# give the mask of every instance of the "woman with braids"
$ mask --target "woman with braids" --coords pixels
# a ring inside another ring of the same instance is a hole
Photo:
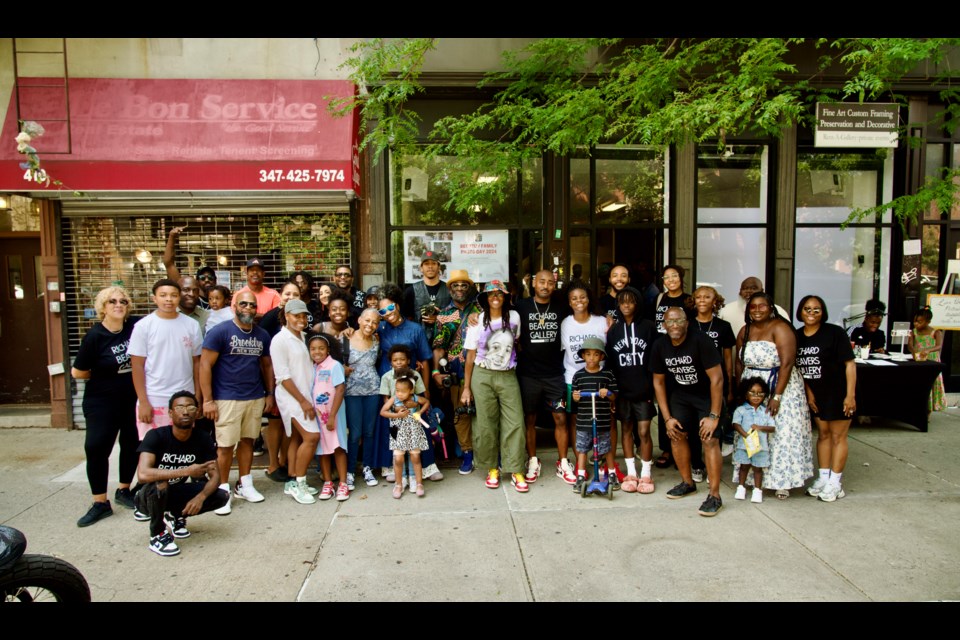
[[[776,490],[776,498],[783,500],[787,498],[791,489],[802,487],[813,474],[810,413],[808,408],[803,380],[796,369],[797,341],[793,328],[778,315],[772,297],[768,294],[760,291],[749,298],[745,313],[745,324],[737,338],[737,362],[738,380],[758,376],[769,384],[771,392],[767,407],[769,414],[775,418],[776,430],[769,439],[771,457],[770,466],[763,478],[763,488]],[[734,467],[734,483],[738,477],[739,469]]]
[[[523,493],[530,490],[524,474],[526,467],[526,436],[519,384],[515,373],[518,340],[520,333],[520,315],[511,308],[509,292],[506,286],[498,280],[491,280],[476,299],[482,310],[476,325],[468,328],[463,347],[466,358],[461,404],[467,405],[476,400],[477,415],[473,422],[473,439],[475,463],[478,467],[488,469],[486,487],[494,489],[500,485],[500,468],[511,477],[511,482],[516,491]]]

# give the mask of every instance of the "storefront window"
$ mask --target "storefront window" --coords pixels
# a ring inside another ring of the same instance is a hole
[[[700,227],[697,231],[697,244],[696,285],[712,286],[729,301],[734,301],[739,294],[740,283],[747,277],[754,276],[764,280],[766,272],[766,248],[767,230],[763,227]]]
[[[640,149],[631,151],[599,149],[595,152],[596,198],[593,222],[604,224],[651,223],[663,222],[665,205],[664,153],[655,149]]]
[[[940,247],[941,225],[935,224],[925,224],[923,227],[921,265],[920,300],[920,306],[925,306],[927,297],[931,293],[938,293],[939,289]]]
[[[34,232],[40,230],[39,203],[30,198],[16,195],[1,195],[0,200],[0,232],[6,231],[13,232]]]
[[[767,223],[768,164],[768,147],[764,145],[729,145],[721,152],[704,147],[698,151],[697,166],[698,179],[697,190],[697,223]]]
[[[766,275],[767,231],[768,217],[769,147],[765,145],[729,145],[719,153],[714,146],[707,145],[698,149],[696,198],[697,206],[697,241],[695,273],[696,285],[712,286],[724,297],[732,300],[738,295],[740,283],[747,277],[753,276],[765,281]]]
[[[865,301],[875,297],[887,303],[890,281],[891,226],[889,213],[840,228],[854,209],[874,206],[892,198],[892,155],[881,149],[874,152],[799,152],[798,157],[796,233],[795,240],[794,301],[810,293],[824,298],[830,313],[830,322],[846,327],[861,323]]]
[[[419,155],[394,156],[391,185],[391,223],[395,226],[449,226],[453,223],[476,224],[517,224],[522,209],[525,217],[541,217],[542,199],[542,178],[538,173],[543,170],[539,161],[524,164],[523,169],[508,176],[504,189],[506,195],[502,202],[478,203],[467,212],[457,211],[450,201],[452,186],[467,181],[479,182],[498,179],[479,171],[466,171],[456,165],[456,158],[449,156],[430,158]],[[530,179],[524,180],[522,203],[520,196],[521,175]]]
[[[569,160],[570,168],[569,220],[571,224],[590,224],[591,197],[590,160],[586,158],[572,158]]]
[[[945,149],[946,145],[937,143],[928,143],[926,146],[925,163],[925,180],[933,179],[941,177],[943,168],[945,167]],[[935,202],[931,204],[929,209],[924,212],[924,220],[941,220],[941,213]]]

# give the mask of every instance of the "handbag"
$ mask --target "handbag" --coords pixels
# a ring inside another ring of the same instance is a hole
[[[759,432],[755,429],[752,428],[744,439],[743,438],[747,455],[751,457],[762,450],[760,440]]]

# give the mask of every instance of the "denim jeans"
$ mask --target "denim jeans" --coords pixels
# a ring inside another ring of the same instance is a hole
[[[348,433],[347,464],[348,473],[355,473],[361,437],[363,441],[363,467],[373,467],[375,458],[375,430],[382,399],[378,394],[368,396],[345,396],[346,413]]]

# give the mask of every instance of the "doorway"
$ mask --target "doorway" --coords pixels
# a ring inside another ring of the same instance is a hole
[[[46,297],[42,283],[42,271],[40,267],[40,237],[0,238],[0,330],[0,352],[7,354],[14,366],[9,366],[0,382],[0,404],[46,404],[50,402],[50,379],[47,367],[47,349],[44,317]]]

